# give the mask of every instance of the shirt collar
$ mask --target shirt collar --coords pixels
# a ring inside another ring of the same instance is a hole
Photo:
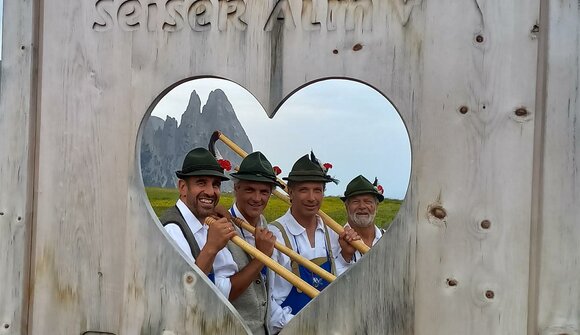
[[[203,226],[187,206],[181,199],[179,199],[176,204],[177,207],[181,213],[187,224],[191,230],[193,234],[194,234],[203,229]]]
[[[291,213],[290,209],[289,208],[285,215],[287,218],[287,226],[288,230],[292,235],[297,236],[305,232],[305,228],[298,223]],[[321,218],[317,215],[316,214],[317,224],[317,230],[321,230],[324,231],[324,225]]]

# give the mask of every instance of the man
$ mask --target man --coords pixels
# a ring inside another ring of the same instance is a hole
[[[291,202],[291,207],[282,217],[271,223],[270,227],[277,240],[282,241],[290,248],[318,265],[327,271],[336,274],[334,260],[339,251],[338,245],[331,241],[337,241],[339,237],[336,233],[325,226],[321,218],[317,215],[323,200],[326,182],[338,182],[328,175],[326,170],[311,153],[310,159],[307,154],[302,157],[294,164],[288,177],[283,179],[288,180],[288,192]],[[311,299],[278,275],[274,275],[270,283],[273,300],[270,324],[274,332],[280,331]],[[319,290],[324,289],[329,283],[304,267],[294,262],[288,256],[275,251],[273,258],[279,263]]]
[[[238,272],[238,268],[229,250],[225,247],[230,239],[236,235],[236,231],[226,218],[221,218],[209,227],[203,223],[208,216],[214,215],[221,194],[220,190],[221,182],[230,179],[225,176],[222,168],[211,153],[203,148],[197,148],[190,151],[184,159],[182,170],[176,172],[180,197],[175,206],[167,210],[161,217],[161,221],[170,237],[173,238],[182,251],[212,280],[222,294],[231,301],[239,297],[248,287],[252,280],[246,278],[242,272]]]
[[[378,242],[383,233],[379,228],[374,225],[374,221],[377,212],[378,204],[384,200],[381,187],[377,185],[377,179],[373,184],[360,174],[348,184],[343,197],[341,197],[345,205],[348,216],[348,221],[345,226],[345,230],[351,228],[358,234],[366,245],[371,247]],[[340,268],[338,272],[343,272],[360,259],[362,255],[349,244],[343,240],[339,240],[342,254],[347,256],[337,262],[337,268]],[[351,255],[350,259],[347,255]]]
[[[276,175],[269,161],[261,152],[255,152],[250,154],[242,161],[238,172],[230,174],[234,181],[234,188],[235,202],[229,211],[232,217],[242,218],[255,228],[255,236],[249,232],[236,227],[238,234],[248,242],[267,255],[272,256],[276,239],[272,233],[267,230],[267,222],[262,214],[269,200],[273,189],[277,186],[282,187],[277,180]],[[267,268],[259,261],[249,256],[238,247],[232,244],[228,244],[228,248],[232,254],[235,261],[246,279],[251,283],[246,291],[232,302],[240,314],[254,334],[269,334],[268,327],[270,298],[266,287],[267,277]]]

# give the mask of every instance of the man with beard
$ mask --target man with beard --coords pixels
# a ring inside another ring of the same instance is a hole
[[[363,176],[359,175],[348,184],[343,197],[341,197],[345,205],[348,216],[348,222],[345,226],[345,230],[352,228],[362,239],[367,246],[372,247],[379,240],[384,232],[374,225],[374,221],[377,212],[378,204],[384,200],[381,187],[377,185],[377,178],[373,184]],[[337,261],[337,268],[340,273],[344,272],[351,265],[357,262],[362,256],[357,250],[344,240],[339,240],[340,247],[344,258]],[[348,255],[352,255],[349,259]]]
[[[211,153],[203,148],[197,148],[190,151],[185,157],[181,171],[177,171],[179,198],[175,206],[165,211],[160,219],[166,231],[188,258],[202,270],[224,295],[231,300],[236,298],[241,292],[235,288],[239,282],[235,275],[238,269],[228,249],[224,248],[230,239],[237,234],[226,218],[221,218],[209,227],[203,223],[207,217],[215,214],[215,208],[219,201],[221,181],[230,180],[225,176],[222,168]]]
[[[284,241],[285,245],[327,271],[336,274],[335,263],[335,255],[340,258],[339,251],[339,245],[335,242],[340,238],[335,232],[325,226],[321,218],[317,215],[323,200],[326,182],[338,182],[327,174],[327,170],[311,153],[310,158],[306,155],[302,157],[294,164],[288,177],[283,179],[288,180],[288,192],[291,202],[291,207],[282,217],[271,223],[270,228],[279,241]],[[270,286],[273,300],[270,324],[274,333],[279,331],[312,299],[276,274],[270,282]],[[317,289],[322,290],[328,286],[328,282],[299,264],[293,261],[287,256],[278,252],[274,252],[273,258],[280,264]],[[343,239],[347,236],[350,240],[356,238],[350,234],[345,233]]]
[[[255,228],[255,235],[236,226],[237,233],[249,243],[268,256],[272,256],[276,239],[272,233],[267,228],[267,221],[262,214],[270,198],[273,189],[277,186],[283,187],[277,180],[276,174],[270,163],[261,152],[254,152],[245,157],[241,163],[238,172],[230,174],[234,181],[235,202],[229,211],[231,216],[243,219]],[[231,301],[251,330],[253,334],[268,334],[269,306],[270,299],[266,285],[267,281],[267,269],[264,264],[248,255],[240,248],[229,242],[228,247],[237,265],[241,269],[238,274],[243,276],[249,287],[236,299]]]

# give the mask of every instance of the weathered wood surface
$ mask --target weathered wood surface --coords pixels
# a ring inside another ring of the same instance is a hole
[[[537,39],[529,33],[539,16],[539,3],[529,1],[407,2],[405,12],[410,13],[407,25],[399,20],[387,20],[389,36],[384,43],[394,44],[387,50],[393,50],[398,68],[386,61],[388,82],[378,87],[394,101],[408,127],[412,142],[413,168],[409,192],[395,224],[359,267],[331,285],[284,333],[322,333],[328,329],[337,334],[410,334],[525,334],[527,321],[527,292],[533,144]],[[522,106],[531,114],[520,117],[513,113]],[[491,222],[489,228],[481,228],[484,220]],[[386,2],[391,11],[396,6]],[[327,308],[341,304],[341,308]]]
[[[158,226],[145,196],[139,170],[138,133],[153,104],[174,85],[189,78],[209,75],[230,79],[249,89],[272,115],[287,96],[309,82],[329,77],[346,77],[367,82],[387,96],[399,110],[410,132],[413,154],[413,168],[407,200],[386,236],[355,268],[336,281],[287,326],[285,334],[523,334],[535,328],[551,335],[559,329],[571,334],[578,333],[578,254],[574,238],[578,236],[578,156],[578,7],[573,1],[550,4],[550,34],[538,35],[535,26],[540,18],[540,1],[356,1],[174,1],[75,1],[55,0],[42,3],[37,118],[28,108],[36,96],[30,81],[32,63],[15,50],[3,60],[0,159],[1,177],[0,209],[7,208],[0,220],[0,263],[11,286],[0,285],[0,299],[11,302],[0,309],[0,317],[13,323],[8,332],[39,334],[80,334],[88,330],[121,334],[193,334],[247,333],[237,315],[201,273],[181,258]],[[26,294],[27,244],[31,223],[34,227],[29,300]],[[541,64],[549,65],[545,90],[535,88]],[[17,31],[6,21],[4,46],[19,40]],[[550,51],[538,61],[538,40],[550,36]],[[39,120],[35,137],[31,136],[32,118]],[[29,191],[35,176],[34,207]],[[21,62],[18,68],[6,67],[13,59]],[[536,107],[537,90],[546,96]],[[4,86],[8,77],[16,81],[15,87]],[[33,25],[21,20],[24,34]],[[35,157],[35,172],[31,173],[31,157]],[[20,215],[26,225],[12,222]],[[24,113],[5,111],[14,106]],[[245,8],[241,21],[235,14]],[[17,78],[14,68],[26,75]],[[15,331],[14,322],[24,326]],[[545,114],[536,112],[545,105]]]
[[[533,205],[537,227],[536,234],[536,256],[531,275],[538,283],[531,287],[530,297],[537,306],[530,308],[531,319],[529,333],[545,335],[580,333],[580,249],[578,245],[580,238],[580,62],[580,7],[577,1],[547,1],[542,9],[542,20],[539,27],[545,37],[542,51],[545,55],[539,69],[543,79],[543,90],[539,92],[539,99],[544,105],[544,114],[540,124],[541,143],[534,161],[538,166],[538,175],[535,185],[536,200]]]
[[[34,151],[35,118],[35,80],[33,68],[34,48],[34,10],[33,1],[5,1],[3,8],[2,66],[0,80],[0,334],[25,334],[27,330],[28,295],[30,256],[30,240],[32,228],[33,212]]]

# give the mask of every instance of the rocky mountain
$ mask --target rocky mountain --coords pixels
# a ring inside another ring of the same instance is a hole
[[[198,147],[207,147],[211,134],[218,129],[247,152],[252,152],[252,145],[231,104],[222,90],[216,89],[210,93],[206,104],[201,109],[201,101],[195,90],[191,93],[188,105],[181,117],[181,121],[178,126],[177,120],[168,116],[166,120],[153,116],[149,118],[143,132],[141,143],[141,170],[145,186],[162,187],[172,188],[176,187],[177,179],[174,172],[181,169],[184,157],[192,149]],[[239,166],[241,158],[218,140],[217,148],[223,157],[231,162],[233,166]],[[222,191],[231,191],[232,187],[230,183],[223,183]]]

